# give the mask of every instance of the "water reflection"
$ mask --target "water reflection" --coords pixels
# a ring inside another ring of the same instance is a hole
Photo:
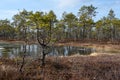
[[[70,56],[76,54],[84,55],[88,55],[93,52],[93,49],[89,48],[79,47],[65,46],[58,46],[60,47],[56,46],[51,46],[53,47],[49,47],[46,49],[46,53],[48,53],[48,56]],[[0,43],[0,56],[3,57],[8,57],[13,58],[19,56],[23,56],[24,52],[23,54],[23,44],[18,44],[4,43]],[[26,45],[26,50],[27,48],[26,53],[27,51],[26,55],[28,56],[35,57],[39,57],[41,54],[41,50],[40,46],[35,44],[30,44],[32,45]]]
[[[63,46],[59,47],[53,47],[52,52],[51,51],[50,55],[55,56],[69,56],[77,54],[84,55],[88,55],[92,53],[93,51],[93,49],[89,48],[80,47],[66,46]]]

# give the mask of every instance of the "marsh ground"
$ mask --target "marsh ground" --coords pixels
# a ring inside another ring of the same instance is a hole
[[[75,55],[67,57],[47,57],[46,60],[46,65],[44,69],[44,80],[120,80],[120,56],[119,52],[120,48],[120,45],[112,44],[107,44],[89,43],[82,43],[74,42],[70,42],[68,43],[57,43],[58,46],[61,45],[80,46],[91,47],[96,49],[96,52],[95,52],[90,55]],[[8,59],[10,58],[0,58],[0,80],[41,80],[41,72],[42,68],[40,66],[41,59],[35,59],[27,58],[25,59],[25,63],[22,74],[19,71],[19,69],[22,62],[22,59],[20,58]]]
[[[102,55],[98,55],[82,56],[78,55],[69,57],[47,57],[46,61],[46,65],[44,69],[44,76],[45,80],[119,80],[120,78],[120,55],[118,54],[107,55],[105,54],[100,54]],[[41,72],[40,64],[40,60],[38,59],[34,60],[28,59],[26,59],[26,63],[23,69],[22,75],[19,71],[20,63],[20,59],[19,59],[16,64],[16,60],[14,59],[5,59],[1,58],[0,61],[0,79],[5,80],[40,80],[41,76],[40,70]]]

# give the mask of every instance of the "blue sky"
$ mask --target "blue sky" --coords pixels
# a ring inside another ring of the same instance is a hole
[[[13,15],[14,15],[20,11],[24,9],[28,10],[29,11],[43,11],[48,12],[49,10],[53,10],[56,14],[59,19],[60,19],[62,14],[64,11],[69,12],[73,12],[76,16],[78,12],[78,10],[79,10],[81,6],[86,5],[91,5],[91,4],[96,7],[97,7],[97,12],[98,12],[95,18],[93,19],[97,20],[100,19],[104,16],[108,16],[107,15],[110,9],[113,9],[115,13],[117,18],[120,18],[120,0],[0,0],[0,19],[4,19],[9,18],[7,19],[11,20]]]

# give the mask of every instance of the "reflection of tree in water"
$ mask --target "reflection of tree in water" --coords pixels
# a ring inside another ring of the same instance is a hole
[[[64,48],[62,47],[58,47],[56,48],[59,56],[64,56]]]
[[[9,47],[4,47],[4,49],[2,51],[2,57],[9,57],[9,52],[11,51]]]
[[[78,54],[77,53],[77,47],[73,47],[69,46],[68,49],[68,55]]]
[[[91,48],[88,48],[82,47],[78,50],[79,52],[79,54],[84,55],[88,55],[92,53],[93,52]]]
[[[62,56],[66,56],[71,55],[77,52],[74,51],[76,51],[74,47],[68,46],[62,46],[60,47],[56,47],[55,46],[54,51],[55,49],[58,54],[56,55]]]
[[[52,50],[51,51],[51,55],[56,56],[68,56],[76,54],[85,55],[89,55],[91,53],[91,49],[90,48],[80,47],[66,46],[61,46],[57,47],[59,46],[54,46]]]
[[[92,49],[90,48],[80,47],[66,46],[62,46],[60,47],[54,47],[55,52],[59,54],[56,55],[63,56],[70,56],[76,54],[85,55],[89,55],[92,51]]]

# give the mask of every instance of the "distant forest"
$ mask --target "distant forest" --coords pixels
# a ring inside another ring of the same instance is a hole
[[[14,15],[12,19],[12,22],[7,19],[3,20],[0,20],[0,39],[3,40],[21,40],[32,41],[36,40],[37,34],[41,37],[39,38],[45,39],[42,41],[46,40],[46,37],[49,37],[50,37],[52,41],[65,41],[70,40],[75,41],[80,40],[84,41],[86,40],[90,41],[91,40],[95,41],[114,42],[119,42],[120,40],[120,19],[116,17],[115,16],[114,10],[109,10],[108,15],[103,17],[103,18],[95,22],[93,19],[97,14],[96,10],[97,8],[92,5],[87,6],[83,5],[78,11],[78,15],[77,16],[72,13],[63,12],[62,17],[62,18],[58,20],[56,14],[51,9],[49,12],[37,11],[36,12],[24,10],[18,12],[20,13]],[[38,30],[41,33],[37,33]],[[47,38],[48,39],[50,38]]]

